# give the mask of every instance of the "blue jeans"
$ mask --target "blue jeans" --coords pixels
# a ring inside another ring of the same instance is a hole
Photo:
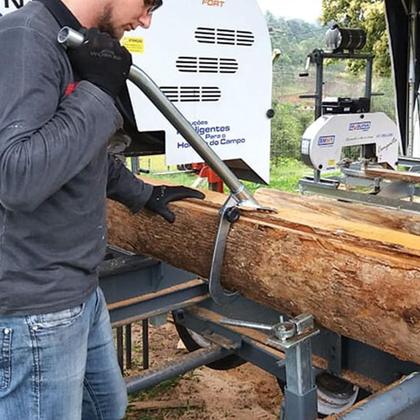
[[[10,316],[0,316],[0,420],[114,420],[123,418],[127,404],[126,387],[117,362],[108,312],[102,291],[98,288],[83,305],[62,311],[46,314],[14,317]]]

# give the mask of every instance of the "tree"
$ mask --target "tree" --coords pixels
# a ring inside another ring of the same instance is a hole
[[[312,120],[313,116],[311,111],[306,111],[301,108],[291,104],[282,103],[282,104],[275,103],[273,107],[275,111],[275,115],[272,122],[271,156],[275,165],[279,157],[286,157],[296,159],[300,159],[300,142],[303,132]]]
[[[390,76],[391,62],[389,52],[388,41],[383,0],[322,0],[322,21],[326,24],[333,21],[343,27],[360,28],[365,30],[367,35],[367,42],[364,51],[372,52],[375,56],[374,69],[376,74],[383,76]],[[354,72],[358,72],[363,64],[356,60],[349,63],[349,69]]]

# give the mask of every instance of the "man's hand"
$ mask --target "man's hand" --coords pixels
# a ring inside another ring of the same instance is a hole
[[[132,63],[132,59],[131,55],[126,48],[121,46],[118,40],[112,38],[109,34],[102,32],[95,28],[85,31],[85,42],[79,47],[67,50],[70,61],[77,76],[82,80],[86,80],[96,85],[115,99],[118,95],[127,78]]]
[[[155,186],[151,196],[145,205],[145,208],[162,216],[167,221],[172,224],[175,220],[175,215],[167,206],[168,203],[188,198],[204,199],[205,195],[199,191],[187,187],[179,186]]]

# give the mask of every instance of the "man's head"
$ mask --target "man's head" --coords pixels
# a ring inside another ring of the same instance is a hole
[[[117,39],[121,39],[125,31],[133,30],[138,27],[148,28],[150,26],[153,12],[162,5],[162,0],[67,0],[63,0],[63,3],[69,8],[84,27],[89,28],[96,27],[102,31],[107,32]]]
[[[102,31],[110,33],[114,37],[118,39],[122,38],[124,32],[136,29],[139,26],[146,29],[150,27],[153,12],[162,5],[162,0],[120,0],[117,2],[113,0],[106,1],[101,15],[100,15],[96,26]]]

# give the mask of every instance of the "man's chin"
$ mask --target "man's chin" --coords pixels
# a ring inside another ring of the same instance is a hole
[[[100,31],[105,32],[112,36],[114,38],[118,40],[121,40],[124,35],[125,31],[124,29],[120,28],[116,28],[112,27],[109,25],[102,25],[98,26],[98,28]]]

